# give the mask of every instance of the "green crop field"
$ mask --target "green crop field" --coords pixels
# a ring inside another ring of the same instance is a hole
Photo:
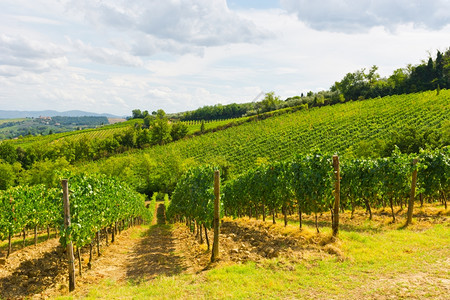
[[[164,156],[171,154],[178,155],[183,159],[191,158],[200,163],[215,162],[219,158],[228,162],[232,167],[233,173],[237,174],[254,167],[261,161],[275,161],[291,158],[298,153],[307,153],[316,148],[326,152],[345,154],[349,152],[353,146],[362,141],[370,141],[378,138],[383,139],[389,138],[393,132],[398,131],[409,125],[415,125],[419,132],[429,129],[440,129],[444,121],[449,119],[450,97],[450,91],[446,90],[437,95],[433,91],[413,94],[399,95],[335,105],[290,113],[254,122],[250,122],[218,132],[205,134],[191,139],[187,139],[166,145],[153,147],[144,152],[153,157]]]

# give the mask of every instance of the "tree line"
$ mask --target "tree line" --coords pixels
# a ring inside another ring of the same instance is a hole
[[[364,68],[347,74],[341,80],[334,83],[329,90],[320,91],[316,93],[311,92],[287,98],[283,100],[273,92],[266,93],[264,98],[260,101],[240,104],[234,103],[226,105],[218,104],[210,106],[204,106],[195,110],[176,114],[171,114],[171,118],[185,121],[227,119],[253,115],[284,108],[305,105],[309,107],[319,107],[325,105],[331,105],[353,100],[359,100],[424,91],[446,89],[450,88],[450,48],[444,52],[437,51],[436,58],[431,57],[416,66],[410,64],[406,67],[397,69],[388,77],[381,77],[377,72],[379,68],[375,65],[368,70]],[[149,114],[148,111],[137,110],[133,110],[132,118],[151,118],[158,113]]]

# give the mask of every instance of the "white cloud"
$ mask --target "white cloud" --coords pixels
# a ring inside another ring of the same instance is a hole
[[[11,36],[4,34],[0,34],[0,73],[6,76],[14,76],[23,71],[35,72],[40,73],[64,67],[67,63],[67,59],[63,48],[51,43],[42,43],[42,42],[20,36]]]
[[[450,23],[450,1],[446,0],[339,0],[322,0],[318,1],[302,0],[280,0],[283,8],[290,12],[297,14],[299,19],[315,29],[337,32],[356,32],[367,31],[371,28],[377,26],[383,26],[391,30],[395,30],[398,25],[411,23],[417,26],[422,26],[431,29],[441,29]]]
[[[393,70],[427,57],[427,51],[444,50],[448,47],[449,26],[444,26],[448,17],[448,1],[430,1],[429,7],[423,9],[424,15],[415,15],[414,1],[308,1],[282,1],[282,7],[266,8],[272,0],[265,1],[264,9],[247,8],[261,1],[246,1],[236,10],[228,8],[225,0],[174,0],[160,1],[138,0],[62,0],[56,2],[52,0],[5,0],[0,2],[0,103],[0,109],[53,109],[62,110],[79,109],[96,112],[106,112],[124,115],[136,108],[152,111],[161,108],[168,112],[191,110],[204,105],[224,104],[251,101],[262,91],[272,91],[284,98],[312,90],[327,89],[347,73],[376,64],[382,76],[389,75]]]
[[[159,1],[155,0],[127,1],[97,1],[91,0],[81,1],[77,0],[70,3],[71,10],[75,9],[83,14],[88,21],[99,27],[113,27],[119,30],[137,32],[147,35],[151,38],[164,40],[162,50],[166,50],[174,45],[166,42],[170,39],[175,45],[175,53],[180,50],[178,43],[192,46],[205,47],[223,45],[234,43],[258,43],[273,36],[270,32],[261,30],[250,21],[240,17],[234,12],[228,9],[226,0],[191,0],[183,1],[175,0]],[[156,50],[149,46],[146,40],[142,46],[138,41],[136,47],[136,53],[152,53]],[[159,43],[153,43],[156,47]]]
[[[75,49],[88,58],[92,61],[98,63],[115,65],[133,67],[139,67],[144,65],[141,59],[126,52],[104,47],[96,47],[83,43],[80,39],[75,41],[69,41]]]

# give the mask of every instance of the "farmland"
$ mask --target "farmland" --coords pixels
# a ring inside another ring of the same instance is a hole
[[[0,237],[1,266],[0,283],[3,298],[25,297],[160,298],[275,298],[383,298],[394,297],[443,299],[448,292],[448,263],[449,215],[447,206],[450,166],[448,158],[450,91],[443,90],[393,96],[312,108],[287,109],[256,117],[205,122],[203,135],[199,121],[185,122],[190,136],[166,144],[136,148],[105,158],[66,161],[60,157],[38,161],[26,169],[21,169],[12,177],[15,184],[1,192]],[[83,141],[112,139],[122,132],[140,132],[143,120],[132,120],[95,129],[20,139],[11,143],[24,149],[49,148],[58,145],[82,145]],[[220,237],[220,260],[210,263],[210,243],[213,239],[213,174],[216,169],[221,171],[222,230]],[[332,236],[334,192],[335,179],[331,157],[338,154],[342,164],[339,236]],[[76,247],[77,290],[68,293],[67,261],[62,249],[71,241]],[[69,178],[73,224],[64,230],[59,179]],[[407,225],[407,201],[413,189],[416,193],[412,221]],[[417,146],[428,148],[418,153],[411,147],[415,141],[405,143],[411,136],[417,138]],[[154,196],[149,207],[145,208],[144,196],[135,191]],[[417,188],[411,188],[411,175],[417,170]],[[166,202],[154,202],[164,197]]]

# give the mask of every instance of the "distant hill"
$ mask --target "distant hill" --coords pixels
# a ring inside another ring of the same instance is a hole
[[[121,118],[115,115],[105,113],[101,114],[76,110],[61,112],[56,111],[52,110],[36,111],[22,111],[4,110],[0,110],[0,119],[26,118],[37,118],[41,116],[46,116],[50,117],[59,116],[70,117],[93,116],[104,116],[110,118]]]

